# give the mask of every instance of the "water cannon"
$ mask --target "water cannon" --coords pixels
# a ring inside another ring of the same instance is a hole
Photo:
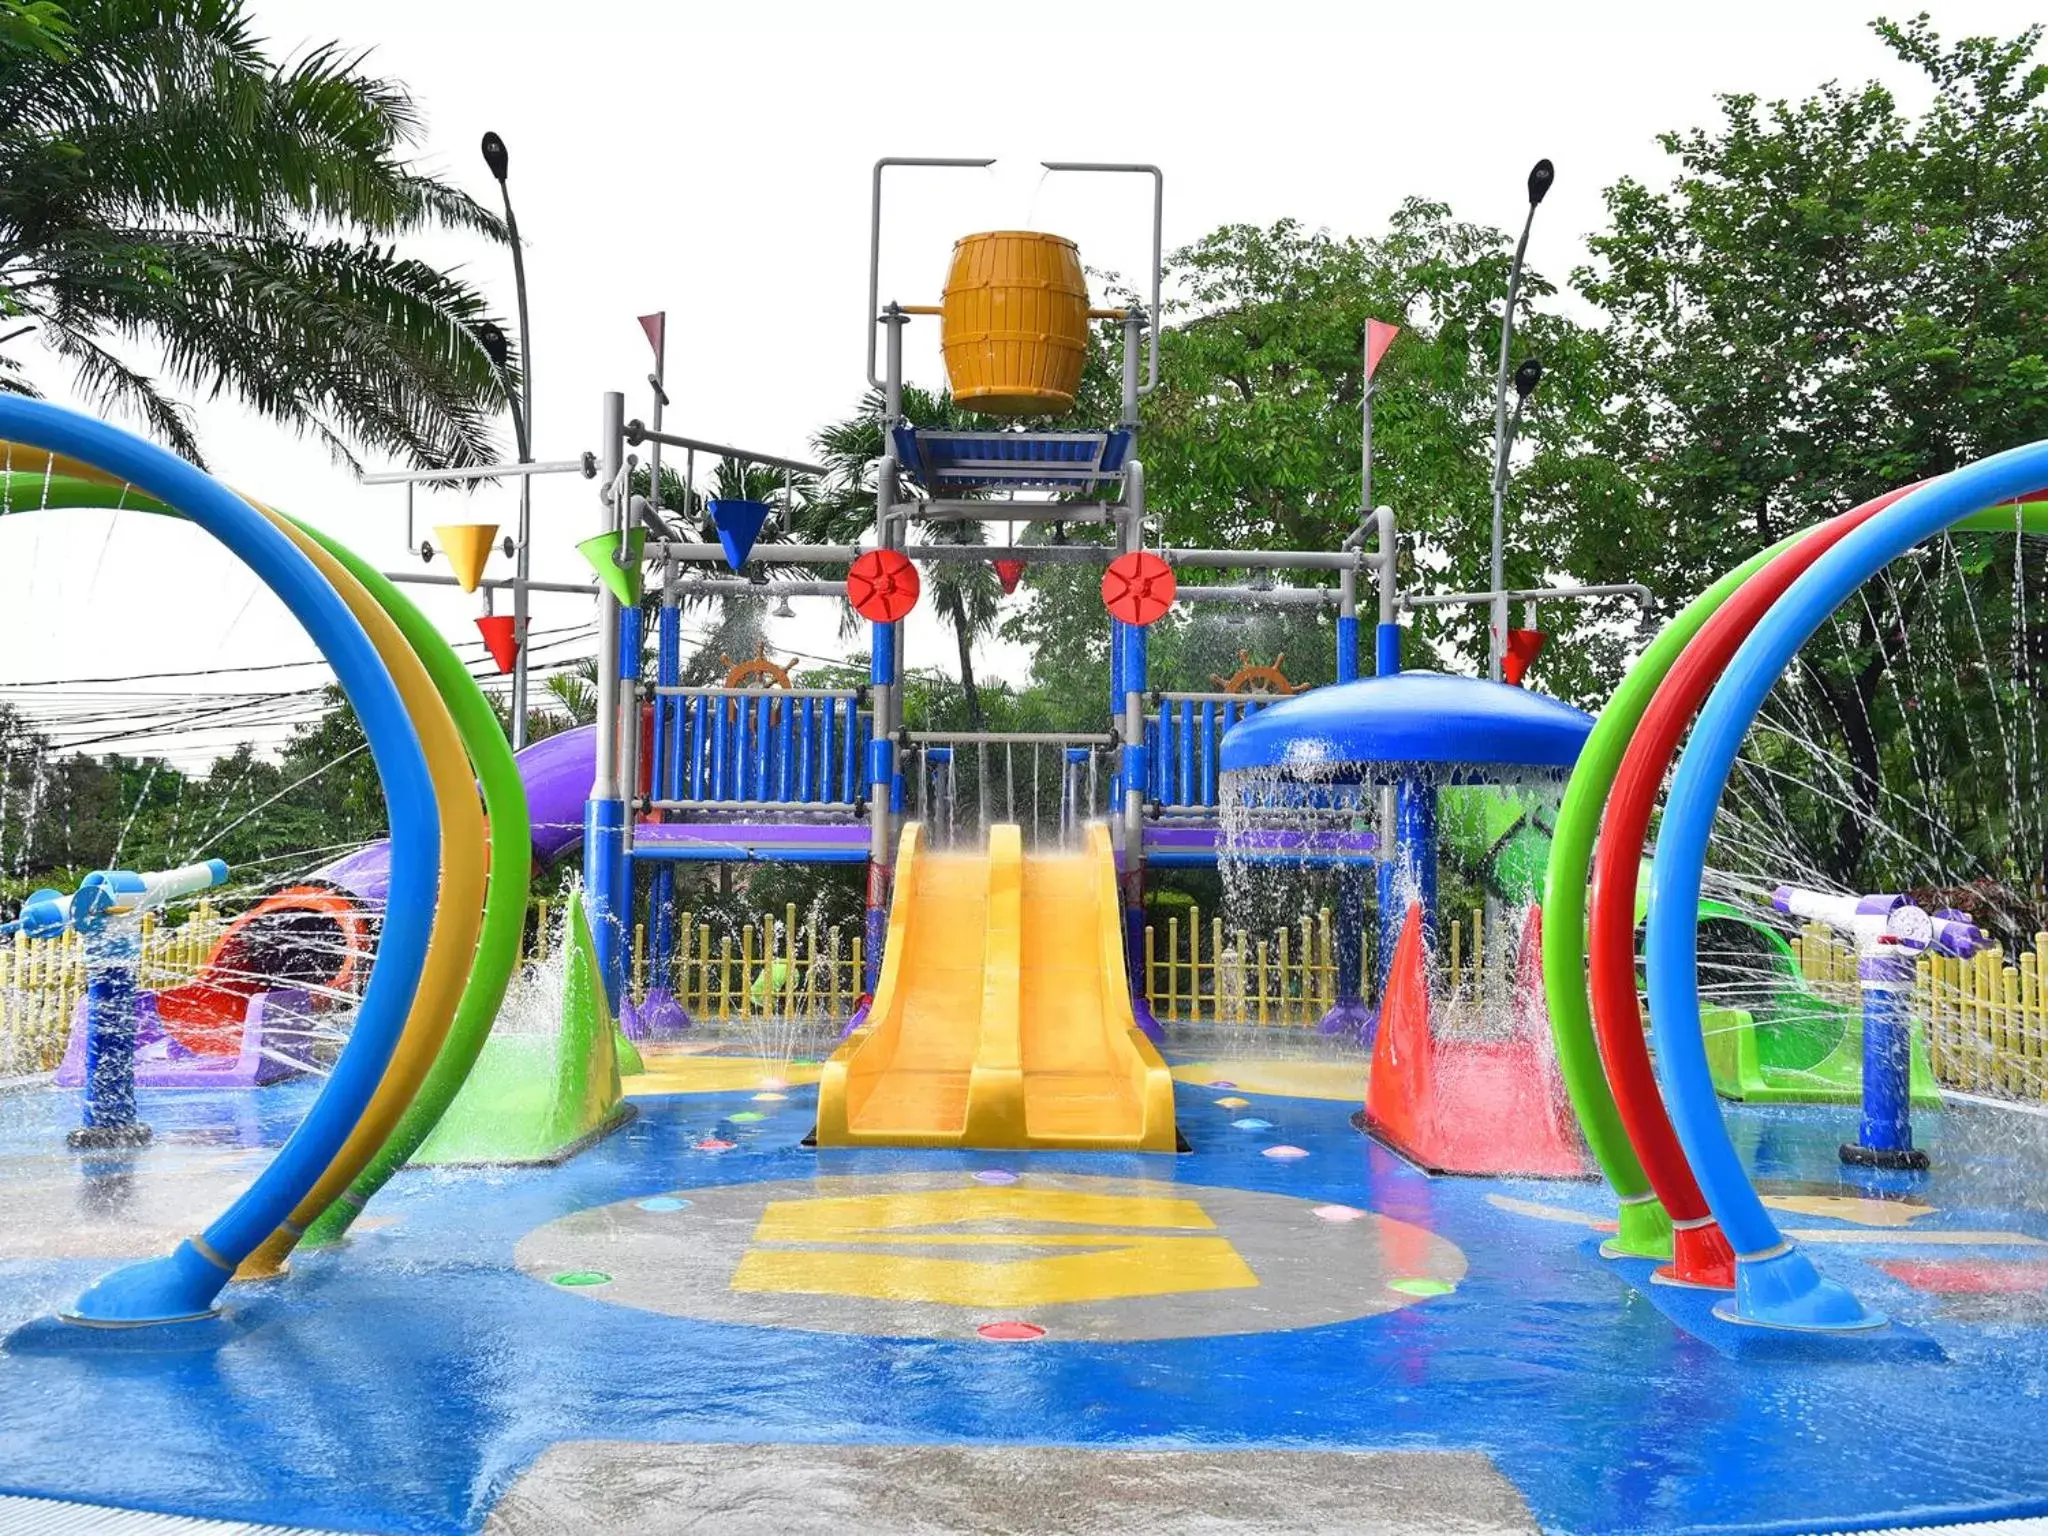
[[[1911,1126],[1911,1000],[1917,958],[1930,950],[1964,960],[1975,954],[1986,943],[1986,934],[1957,909],[1929,912],[1899,894],[1847,895],[1785,885],[1773,892],[1772,905],[1783,914],[1834,928],[1853,940],[1858,954],[1858,978],[1863,1004],[1863,1093],[1858,1139],[1840,1146],[1841,1161],[1852,1166],[1914,1173],[1930,1167],[1929,1154],[1914,1145]]]
[[[1859,955],[1866,958],[1884,952],[1880,946],[1892,946],[1914,956],[1931,949],[1958,958],[1968,958],[1984,945],[1987,936],[1961,912],[1950,908],[1931,914],[1899,894],[1850,895],[1781,884],[1773,894],[1772,903],[1779,913],[1828,926],[1854,940]]]
[[[95,934],[111,920],[134,917],[228,882],[229,866],[217,858],[162,871],[101,870],[88,874],[71,896],[50,889],[36,891],[24,903],[16,921],[0,926],[0,938],[22,932],[32,939],[51,939],[70,931]]]
[[[1933,931],[1932,947],[1941,955],[1967,960],[1987,945],[1988,935],[1970,919],[1968,914],[1957,909],[1943,908],[1930,914]]]

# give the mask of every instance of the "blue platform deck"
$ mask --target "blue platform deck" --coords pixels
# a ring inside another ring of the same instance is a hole
[[[1179,1091],[1189,1156],[805,1152],[814,1090],[700,1092],[645,1098],[629,1128],[559,1169],[403,1175],[346,1250],[298,1255],[289,1280],[234,1291],[231,1320],[191,1336],[18,1333],[0,1366],[0,1491],[355,1531],[473,1532],[534,1457],[562,1441],[1065,1445],[1095,1447],[1457,1450],[1483,1453],[1548,1531],[1797,1531],[2048,1511],[2048,1184],[2041,1177],[2048,1121],[1978,1110],[1927,1119],[1938,1166],[1916,1215],[1845,1177],[1835,1158],[1847,1111],[1735,1109],[1736,1138],[1826,1269],[1915,1329],[1931,1348],[1747,1359],[1582,1250],[1611,1206],[1597,1186],[1425,1178],[1350,1129],[1348,1100],[1262,1094],[1251,1070],[1199,1068]],[[166,1200],[208,1211],[293,1125],[310,1091],[301,1083],[255,1093],[144,1094],[161,1143],[134,1166],[77,1164],[53,1148],[71,1107],[44,1089],[0,1096],[0,1323],[12,1332],[63,1303],[128,1248],[153,1252]],[[1000,1286],[939,1302],[843,1294],[802,1267],[778,1282],[774,1265],[850,1244],[872,1210],[937,1200],[949,1214],[888,1240],[912,1257],[956,1257],[966,1243],[989,1265],[1042,1264],[1067,1209],[1109,1248],[1184,1241],[1176,1294],[1023,1300]],[[1035,1343],[989,1343],[980,1325],[1023,1318],[1048,1329]],[[1126,1204],[1090,1206],[1112,1184]]]

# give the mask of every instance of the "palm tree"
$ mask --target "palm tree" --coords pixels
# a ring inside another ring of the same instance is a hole
[[[874,466],[883,451],[880,421],[883,405],[879,392],[870,392],[858,416],[825,427],[814,438],[814,445],[830,474],[818,493],[799,512],[797,525],[805,538],[817,542],[854,542],[873,525],[875,500]],[[980,561],[972,564],[935,564],[928,579],[932,603],[954,634],[969,729],[982,730],[985,718],[973,663],[973,645],[993,632],[999,616],[1000,583],[991,566]],[[903,391],[904,411],[913,420],[931,427],[959,427],[970,422],[948,396],[906,386]],[[986,544],[986,524],[963,522],[928,524],[926,542],[972,545]]]
[[[582,658],[563,670],[552,673],[545,679],[544,688],[553,703],[572,725],[579,726],[595,722],[598,710],[597,664],[594,658]]]
[[[422,124],[402,86],[364,71],[362,57],[331,43],[273,65],[237,0],[0,0],[0,348],[29,339],[66,365],[100,406],[132,411],[165,443],[198,462],[189,398],[227,395],[316,439],[351,467],[360,448],[424,466],[472,464],[494,458],[491,424],[508,388],[475,335],[487,309],[474,287],[390,246],[392,238],[445,226],[505,239],[502,223],[461,191],[416,169],[408,157]],[[37,393],[22,358],[0,352],[0,391]],[[162,378],[134,360],[139,351],[160,357]]]

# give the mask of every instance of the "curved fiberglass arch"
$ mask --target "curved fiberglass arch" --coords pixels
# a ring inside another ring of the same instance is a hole
[[[1830,1329],[1865,1327],[1883,1321],[1837,1284],[1826,1280],[1783,1236],[1751,1186],[1726,1131],[1711,1081],[1701,1025],[1697,973],[1696,916],[1712,822],[1740,746],[1768,694],[1801,646],[1843,601],[1890,560],[1981,509],[2015,499],[2048,482],[2048,441],[2004,452],[1920,487],[1846,536],[1798,578],[1742,645],[1706,702],[1676,771],[1666,805],[1653,868],[1647,945],[1650,1010],[1668,1109],[1702,1190],[1738,1255],[1738,1285],[1731,1318],[1795,1327]]]
[[[125,481],[173,508],[221,541],[273,591],[306,629],[361,719],[386,798],[392,837],[390,911],[350,1043],[304,1120],[253,1184],[201,1233],[184,1241],[171,1255],[118,1269],[81,1295],[71,1315],[82,1321],[119,1325],[206,1316],[237,1265],[285,1219],[332,1161],[369,1102],[398,1041],[420,976],[439,879],[440,827],[423,751],[390,676],[346,604],[289,539],[227,488],[169,451],[93,419],[37,401],[0,396],[0,439],[70,458]]]

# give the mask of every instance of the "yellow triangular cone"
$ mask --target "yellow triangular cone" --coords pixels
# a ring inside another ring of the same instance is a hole
[[[498,524],[469,524],[465,525],[437,525],[435,531],[463,592],[474,592],[479,586],[498,531]]]

